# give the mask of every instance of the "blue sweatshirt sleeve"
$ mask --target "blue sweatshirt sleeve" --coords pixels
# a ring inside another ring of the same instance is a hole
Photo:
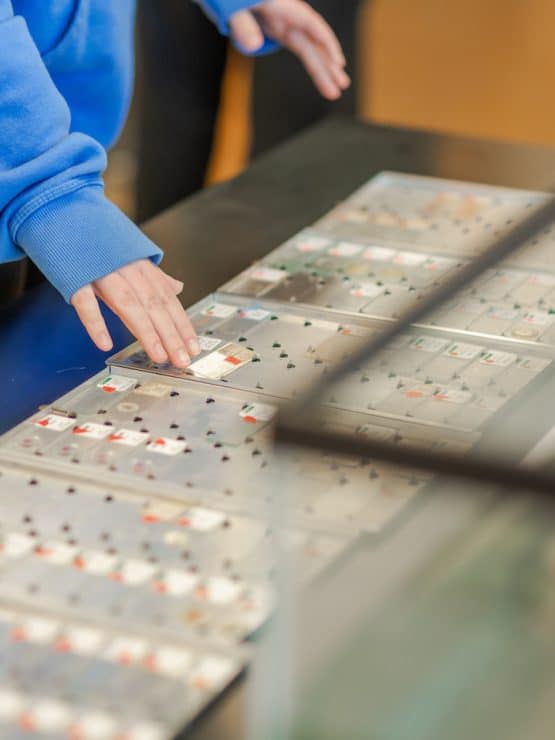
[[[232,15],[241,10],[249,9],[261,4],[261,0],[194,0],[202,7],[206,14],[216,25],[221,34],[229,36],[230,32],[229,22]],[[254,53],[256,55],[261,55],[273,52],[281,46],[273,38],[266,36],[263,46]],[[246,54],[245,50],[238,48],[242,53]]]
[[[106,199],[103,192],[102,173],[106,164],[105,151],[96,140],[84,134],[70,131],[71,119],[68,105],[55,86],[31,37],[24,19],[14,15],[11,0],[0,0],[0,262],[15,260],[27,254],[67,300],[81,287],[137,259],[149,258],[158,263],[163,254],[125,215]]]

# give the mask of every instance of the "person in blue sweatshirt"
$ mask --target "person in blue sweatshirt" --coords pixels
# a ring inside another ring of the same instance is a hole
[[[102,175],[106,165],[106,149],[112,145],[121,129],[129,108],[133,77],[133,32],[136,0],[0,0],[0,264],[28,256],[76,311],[95,345],[107,352],[113,345],[98,305],[99,298],[117,314],[156,363],[170,362],[184,368],[200,350],[197,336],[177,297],[183,286],[160,269],[161,251],[104,195]],[[230,34],[237,47],[245,53],[263,53],[283,44],[300,58],[319,89],[328,97],[337,96],[349,85],[344,56],[334,33],[324,20],[302,0],[197,0],[223,34]]]

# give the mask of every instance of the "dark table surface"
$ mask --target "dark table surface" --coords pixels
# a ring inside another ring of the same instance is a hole
[[[185,283],[183,301],[186,306],[205,296],[249,264],[328,211],[336,203],[378,171],[392,170],[524,188],[543,189],[555,184],[555,150],[520,143],[494,142],[416,131],[372,126],[349,120],[333,118],[296,137],[254,163],[244,174],[225,184],[206,190],[179,204],[147,223],[144,230],[165,250],[165,270]],[[102,368],[106,356],[94,349],[71,309],[46,283],[28,292],[23,298],[0,313],[0,433],[32,413],[40,404],[49,403]],[[206,740],[243,737],[241,716],[245,694],[240,681],[187,733],[187,737]],[[128,334],[107,311],[116,351],[131,341]]]

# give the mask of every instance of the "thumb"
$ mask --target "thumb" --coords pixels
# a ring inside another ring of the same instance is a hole
[[[175,295],[179,295],[183,290],[184,286],[183,282],[180,281],[172,277],[166,273],[162,271],[165,278],[168,282],[172,290],[174,291]]]
[[[247,10],[242,10],[234,14],[230,20],[230,28],[232,37],[239,50],[247,54],[255,52],[263,46],[264,42],[264,35],[260,26],[251,12]]]

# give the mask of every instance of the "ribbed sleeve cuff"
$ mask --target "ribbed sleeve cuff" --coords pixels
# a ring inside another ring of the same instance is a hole
[[[105,198],[101,184],[85,186],[43,204],[18,224],[13,235],[14,241],[32,260],[68,302],[79,288],[114,271],[135,260],[147,258],[158,264],[162,257],[162,251],[152,242],[115,206]]]
[[[247,10],[261,4],[261,0],[195,0],[204,10],[207,15],[211,18],[216,25],[219,31],[224,35],[229,36],[230,32],[229,21],[232,15],[241,10]],[[238,49],[242,53],[249,56],[259,56],[271,53],[279,49],[281,45],[273,39],[266,36],[263,46],[254,52],[248,52],[234,42],[234,44]]]

